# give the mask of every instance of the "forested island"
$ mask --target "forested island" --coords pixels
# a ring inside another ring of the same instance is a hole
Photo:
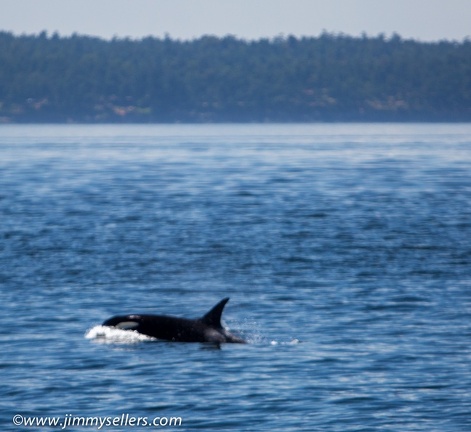
[[[56,34],[20,35],[0,31],[0,122],[241,122],[388,121],[471,121],[471,40],[461,42],[445,41],[427,43],[403,39],[399,36],[355,37],[325,33],[317,37],[296,38],[292,36],[248,41],[229,36],[221,38],[208,36],[189,41],[149,37],[138,40],[116,38],[109,40],[77,35],[62,37]]]

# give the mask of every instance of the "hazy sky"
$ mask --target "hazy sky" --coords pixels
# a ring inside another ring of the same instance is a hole
[[[73,33],[93,35],[108,38],[113,36],[139,38],[149,35],[161,37],[168,33],[172,38],[191,39],[206,34],[221,36],[231,34],[243,39],[256,39],[280,35],[317,36],[324,30],[335,33],[343,33],[356,36],[364,32],[371,36],[383,33],[390,35],[395,31],[403,37],[429,41],[445,39],[460,41],[471,34],[471,0],[0,0],[0,30],[31,34],[45,30],[49,33],[57,32],[62,35],[69,35]]]

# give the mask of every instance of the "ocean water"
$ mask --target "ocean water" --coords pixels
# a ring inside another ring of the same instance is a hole
[[[0,249],[1,431],[98,430],[97,425],[80,426],[78,417],[108,419],[99,430],[270,431],[471,431],[471,124],[321,124],[317,125],[144,125],[66,126],[4,125],[0,127]],[[223,316],[226,326],[246,338],[248,344],[213,345],[156,341],[101,327],[103,320],[115,314],[154,313],[198,318],[225,296],[231,297]],[[131,418],[160,419],[159,425],[132,424]],[[56,428],[27,422],[59,420]],[[181,425],[170,425],[170,418],[181,418]]]

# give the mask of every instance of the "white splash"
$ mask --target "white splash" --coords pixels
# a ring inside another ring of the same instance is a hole
[[[146,341],[151,341],[156,339],[133,330],[125,330],[107,326],[98,325],[88,330],[85,334],[85,338],[93,341],[98,343],[111,344],[132,344],[141,342]]]
[[[270,345],[296,345],[300,343],[301,342],[297,339],[295,338],[290,341],[286,342],[281,342],[274,340],[270,341]]]
[[[85,338],[91,340],[96,343],[109,344],[134,344],[149,341],[156,341],[157,339],[140,333],[134,330],[116,328],[107,326],[97,325],[88,330],[85,334]],[[295,338],[289,341],[268,340],[259,333],[254,331],[250,334],[246,334],[242,333],[241,336],[246,339],[247,343],[254,345],[261,345],[268,344],[273,346],[280,345],[296,345],[301,342]]]

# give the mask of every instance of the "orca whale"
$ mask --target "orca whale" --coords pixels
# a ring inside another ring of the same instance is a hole
[[[221,317],[224,307],[230,298],[224,298],[208,312],[200,318],[196,319],[190,319],[161,315],[151,315],[147,314],[141,315],[136,314],[112,317],[103,322],[102,326],[108,326],[126,330],[134,330],[140,333],[163,340],[181,342],[202,342],[225,343],[246,343],[244,340],[228,332],[221,324]]]

